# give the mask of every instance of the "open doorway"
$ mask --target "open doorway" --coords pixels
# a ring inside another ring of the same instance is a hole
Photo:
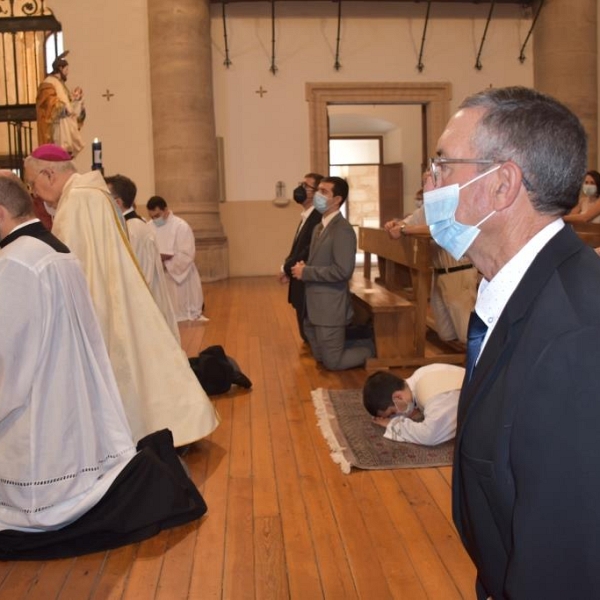
[[[418,106],[421,113],[417,121],[422,130],[422,156],[426,158],[434,154],[437,141],[449,117],[449,104],[451,96],[451,83],[416,83],[388,82],[380,83],[306,83],[306,98],[309,104],[309,119],[311,170],[318,172],[329,172],[329,141],[330,135],[329,118],[329,109],[341,105],[351,106],[353,110],[359,106],[375,106],[378,110],[388,105]]]
[[[417,123],[422,129],[422,145],[419,171],[425,167],[427,157],[434,155],[437,142],[449,117],[451,92],[451,84],[443,82],[416,83],[396,82],[362,82],[358,83],[306,83],[306,99],[309,105],[310,165],[311,171],[324,173],[329,172],[329,158],[330,120],[329,109],[338,106],[349,106],[354,109],[360,106],[374,106],[378,109],[391,105],[417,106],[420,113]],[[408,187],[408,197],[412,199],[414,193],[421,181],[403,184]]]
[[[421,185],[421,174],[427,159],[424,138],[424,111],[421,105],[396,104],[380,105],[352,105],[331,105],[327,107],[329,134],[329,173],[336,169],[348,179],[351,191],[348,210],[351,223],[356,226],[379,227],[390,219],[403,217],[414,210],[413,198]]]
[[[336,104],[327,106],[329,138],[329,174],[343,176],[349,183],[350,191],[347,203],[343,206],[345,215],[357,231],[359,227],[380,227],[389,220],[406,216],[414,210],[414,197],[421,184],[421,173],[426,162],[425,133],[425,112],[421,104],[394,104],[346,105]],[[363,255],[361,251],[357,255],[357,265],[363,265]]]

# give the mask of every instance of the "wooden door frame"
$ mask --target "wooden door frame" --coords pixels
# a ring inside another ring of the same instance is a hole
[[[428,156],[434,156],[437,141],[449,118],[449,105],[451,97],[451,84],[439,82],[421,83],[402,82],[336,83],[307,83],[305,89],[306,99],[309,104],[310,168],[312,172],[329,174],[329,134],[327,106],[335,104],[418,104],[425,107],[426,147]]]

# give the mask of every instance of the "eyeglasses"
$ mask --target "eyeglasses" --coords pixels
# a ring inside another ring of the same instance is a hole
[[[300,185],[306,190],[311,190],[316,191],[318,188],[311,185],[305,182],[302,182]]]
[[[442,182],[442,177],[444,165],[451,164],[469,164],[490,165],[508,162],[508,161],[488,159],[453,158],[439,157],[434,157],[429,160],[429,171],[433,180],[434,187],[439,187]],[[523,185],[528,192],[533,192],[533,187],[524,175],[522,170],[519,166],[521,170],[521,177]]]
[[[491,165],[502,161],[497,161],[490,159],[460,158],[432,157],[429,162],[429,171],[431,174],[435,188],[436,187],[440,186],[442,182],[442,176],[444,165],[451,164],[468,164]]]

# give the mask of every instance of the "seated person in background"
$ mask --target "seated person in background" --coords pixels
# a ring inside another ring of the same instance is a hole
[[[464,368],[453,365],[437,363],[418,368],[406,381],[387,371],[379,371],[369,376],[363,388],[363,403],[366,410],[374,417],[373,422],[385,428],[384,437],[394,441],[409,442],[430,446],[439,444],[455,437],[458,401],[465,372]],[[420,416],[419,412],[423,415],[423,420],[412,420]]]
[[[116,204],[123,215],[126,225],[130,243],[142,272],[154,299],[176,339],[180,342],[180,336],[177,322],[167,286],[159,249],[153,233],[144,220],[135,210],[135,200],[137,188],[134,182],[126,176],[118,174],[105,179],[108,188]]]
[[[600,223],[600,172],[591,170],[586,173],[581,190],[581,195],[578,203],[571,212],[563,217],[564,222],[577,223],[587,222],[594,223]]]
[[[169,430],[149,434],[135,446],[80,261],[34,217],[32,199],[23,185],[12,173],[1,172],[0,181],[0,409],[0,560],[41,560],[73,556],[100,551],[146,539],[167,528],[194,520],[206,513],[206,505],[178,459]]]
[[[456,340],[466,343],[469,318],[475,304],[477,287],[478,272],[467,258],[456,260],[445,250],[432,241],[431,258],[433,269],[433,278],[430,302],[434,317],[437,334],[441,340],[446,341]],[[419,235],[428,234],[429,230],[425,220],[424,208],[422,206],[403,219],[396,219],[385,223],[384,227],[391,239],[398,239],[403,235]]]

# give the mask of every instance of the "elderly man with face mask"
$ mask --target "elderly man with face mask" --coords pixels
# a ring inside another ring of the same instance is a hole
[[[489,88],[464,100],[440,137],[430,169],[435,189],[425,193],[424,208],[433,239],[457,259],[466,255],[483,276],[469,325],[466,374],[459,401],[453,472],[453,518],[459,534],[477,569],[477,597],[556,600],[597,597],[600,586],[600,521],[597,514],[600,503],[600,453],[598,449],[600,336],[600,259],[562,219],[576,205],[587,162],[587,137],[582,123],[571,110],[553,98],[525,87]]]

